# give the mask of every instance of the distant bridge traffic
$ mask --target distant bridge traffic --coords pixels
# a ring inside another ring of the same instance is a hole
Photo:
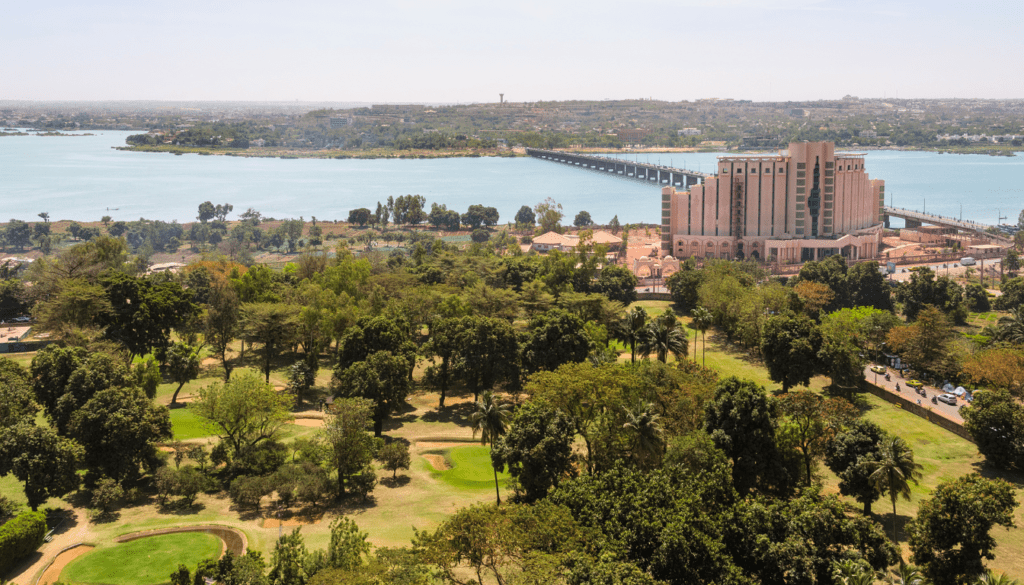
[[[631,162],[623,159],[593,155],[570,153],[562,151],[526,148],[528,156],[599,172],[606,172],[619,176],[656,184],[660,186],[671,186],[686,189],[694,185],[703,183],[709,174],[650,163]]]
[[[954,228],[961,231],[971,232],[1001,241],[1011,242],[1011,239],[1002,234],[995,234],[985,231],[997,227],[968,220],[963,220],[951,217],[930,214],[899,208],[884,206],[883,213],[885,225],[889,227],[889,217],[897,217],[905,220],[907,228],[919,227],[923,224],[928,224]]]

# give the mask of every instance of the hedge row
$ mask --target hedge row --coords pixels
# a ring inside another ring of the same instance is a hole
[[[7,573],[22,559],[37,550],[43,543],[47,531],[46,516],[42,511],[30,512],[20,514],[0,527],[0,575]]]

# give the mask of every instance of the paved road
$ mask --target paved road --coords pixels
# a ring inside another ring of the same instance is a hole
[[[898,265],[895,273],[888,277],[893,280],[900,281],[909,280],[912,273],[910,268],[925,266],[929,268],[939,276],[963,277],[968,268],[973,269],[972,281],[980,283],[981,259],[976,265],[968,267],[961,266],[953,267],[960,262],[955,261],[909,265]],[[998,282],[999,274],[1000,258],[984,259],[986,284]],[[879,263],[884,266],[885,262],[883,258]]]
[[[907,385],[908,380],[901,377],[892,369],[887,370],[890,375],[891,380],[887,382],[884,375],[870,372],[870,364],[865,370],[866,380],[891,392],[896,393],[895,388],[898,382],[901,389],[899,393],[904,399],[919,400],[920,404],[942,414],[951,420],[963,424],[963,419],[958,409],[967,403],[962,399],[958,399],[956,406],[937,401],[937,404],[932,404],[931,398],[943,393],[932,386],[927,385],[923,387],[927,395],[927,399],[915,393],[913,388]]]

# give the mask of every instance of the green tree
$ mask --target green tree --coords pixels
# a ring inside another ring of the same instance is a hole
[[[616,325],[613,330],[613,336],[616,340],[620,341],[630,349],[631,363],[635,363],[638,350],[647,342],[647,338],[650,332],[647,327],[648,321],[648,315],[646,311],[643,307],[634,307]]]
[[[35,511],[50,498],[63,496],[77,489],[81,480],[76,471],[84,455],[83,447],[73,440],[59,436],[54,430],[23,422],[0,431],[0,475],[12,474],[24,484],[24,491],[30,507]]]
[[[494,457],[494,446],[501,436],[505,434],[508,422],[511,416],[511,411],[508,405],[504,403],[489,390],[483,393],[475,403],[474,411],[470,414],[469,420],[474,436],[479,431],[481,443],[490,445],[492,454],[492,461]],[[495,485],[497,502],[500,506],[500,495],[497,474],[498,469],[495,465],[494,470]]]
[[[204,323],[204,339],[210,346],[215,356],[220,359],[224,372],[224,381],[230,380],[232,367],[228,359],[228,352],[231,344],[240,333],[239,318],[239,303],[238,296],[233,287],[220,279],[212,283],[208,300]]]
[[[997,323],[999,333],[998,338],[1003,341],[1018,345],[1024,345],[1024,304],[1016,307],[1009,309],[1009,314],[1000,318]]]
[[[766,392],[764,388],[753,382],[731,377],[720,382],[716,390],[714,400],[705,407],[705,423],[704,430],[710,434],[716,444],[731,460],[733,483],[737,492],[744,495],[754,490],[769,493],[788,493],[793,482],[790,471],[776,440],[779,414],[778,402]]]
[[[410,325],[403,317],[395,318],[383,315],[373,317],[366,316],[359,319],[355,325],[347,329],[339,341],[338,362],[334,371],[343,370],[358,362],[365,361],[371,354],[382,351],[405,357],[409,362],[409,368],[414,367],[416,347],[410,339]]]
[[[540,233],[555,232],[561,232],[561,228],[560,223],[563,217],[562,206],[549,197],[534,207],[535,216],[535,220],[539,225],[539,229]]]
[[[766,322],[762,333],[760,349],[771,380],[780,383],[784,392],[797,385],[807,386],[820,368],[817,356],[821,341],[821,333],[814,321],[805,315],[787,311],[769,318]]]
[[[3,241],[5,245],[15,246],[21,251],[27,246],[31,245],[32,230],[28,223],[17,219],[11,219],[8,223],[3,234]]]
[[[436,363],[427,368],[424,378],[425,383],[439,391],[439,409],[443,410],[446,396],[451,381],[453,377],[453,365],[458,356],[461,348],[464,323],[461,318],[440,318],[431,323],[429,328],[430,338],[423,348],[424,353],[428,356],[434,356],[440,359],[440,363]]]
[[[268,383],[273,359],[277,357],[281,351],[291,343],[296,333],[297,317],[297,306],[276,303],[260,302],[243,304],[239,312],[241,332],[244,340],[252,344],[259,344],[262,357],[262,370]]]
[[[560,309],[552,309],[546,313],[537,315],[530,321],[529,330],[521,347],[522,362],[526,372],[534,372],[542,370],[552,370],[565,363],[584,361],[589,353],[590,345],[581,319]]]
[[[865,342],[861,335],[863,328],[857,310],[843,309],[824,316],[820,328],[820,346],[817,353],[817,358],[823,372],[831,378],[833,387],[854,388],[864,377],[864,368],[867,362]]]
[[[393,479],[397,478],[397,471],[400,469],[409,469],[411,462],[408,445],[403,441],[393,440],[380,449],[377,454],[376,459],[380,461],[384,469],[393,471]]]
[[[918,313],[917,319],[914,323],[892,329],[887,337],[888,347],[901,355],[904,361],[911,364],[918,370],[947,374],[955,373],[959,368],[953,361],[954,356],[951,350],[951,343],[955,334],[949,319],[937,307],[927,306]]]
[[[70,435],[84,447],[85,453],[83,460],[84,466],[95,475],[110,477],[120,482],[138,477],[140,465],[152,461],[156,455],[155,443],[170,439],[172,435],[169,413],[166,407],[156,405],[139,389],[111,388],[98,392],[73,415],[69,429]]]
[[[830,313],[845,307],[851,307],[851,296],[850,279],[848,279],[848,269],[845,258],[839,255],[833,255],[823,260],[806,262],[801,268],[798,280],[804,282],[813,282],[827,286],[833,294],[831,300],[821,308],[825,313]],[[854,281],[859,282],[863,279],[858,276]]]
[[[534,402],[528,402],[516,410],[511,420],[507,433],[499,437],[493,446],[491,455],[495,469],[504,470],[507,465],[510,474],[515,481],[516,499],[525,502],[534,502],[544,498],[550,490],[557,487],[562,480],[575,476],[573,448],[574,434],[572,425],[568,418],[556,409]]]
[[[347,222],[351,224],[357,224],[360,226],[364,226],[371,220],[372,212],[366,208],[357,208],[349,211]]]
[[[373,437],[366,431],[371,424],[374,402],[360,398],[347,398],[335,401],[325,420],[325,424],[318,436],[325,446],[329,464],[337,473],[338,496],[343,496],[346,492],[346,487],[353,476],[362,472],[374,459],[378,447]]]
[[[272,555],[271,568],[269,575],[270,582],[275,585],[305,585],[315,573],[315,569],[309,566],[308,560],[309,556],[303,538],[300,533],[302,527],[296,527],[291,533],[280,536],[277,541]]]
[[[515,215],[515,220],[517,227],[521,228],[528,226],[532,227],[535,224],[536,216],[533,210],[530,207],[523,205]]]
[[[35,328],[41,331],[51,332],[64,337],[68,336],[76,329],[85,329],[97,326],[112,314],[113,309],[105,292],[101,286],[87,282],[83,279],[69,279],[62,283],[60,290],[54,295],[39,301],[33,312],[36,319]]]
[[[209,201],[199,204],[197,218],[200,222],[205,223],[214,218],[216,211],[215,206]]]
[[[999,390],[987,390],[982,392],[977,392],[969,407],[962,410],[965,426],[978,446],[979,450],[991,464],[1000,469],[1024,469],[1024,406],[1008,392]]]
[[[691,312],[692,318],[691,325],[695,331],[695,352],[694,361],[696,361],[696,333],[698,330],[701,334],[702,348],[702,366],[706,366],[706,351],[705,332],[713,325],[713,316],[705,307],[697,307]]]
[[[44,407],[48,418],[59,434],[66,435],[73,415],[89,400],[100,391],[116,387],[134,387],[136,379],[120,360],[103,352],[91,353],[83,347],[62,348],[55,346],[49,346],[37,353],[32,362],[31,371],[36,399]]]
[[[608,225],[609,229],[610,229],[612,234],[617,234],[621,229],[621,225],[617,215],[614,215]]]
[[[223,383],[215,383],[200,390],[198,399],[189,406],[196,414],[214,423],[218,436],[229,445],[235,457],[242,456],[263,441],[272,440],[285,423],[290,419],[290,408],[293,400],[290,395],[276,392],[270,384],[263,381],[257,373],[244,372]]]
[[[915,562],[923,566],[923,573],[936,585],[949,585],[964,583],[985,572],[984,560],[993,560],[996,543],[990,532],[994,526],[1015,527],[1014,510],[1017,505],[1013,486],[1001,479],[986,479],[976,473],[940,483],[931,497],[920,504],[917,516],[908,526],[910,548]]]
[[[200,350],[185,343],[172,343],[167,352],[167,358],[168,372],[172,381],[179,383],[172,396],[171,405],[175,405],[178,394],[183,386],[198,377],[200,370]]]
[[[637,297],[636,289],[638,281],[633,272],[624,266],[618,265],[610,265],[603,268],[594,287],[595,291],[600,293],[612,300],[628,305],[636,301]]]
[[[868,468],[872,471],[868,479],[880,494],[888,494],[893,507],[893,541],[897,542],[896,521],[896,502],[899,497],[909,501],[911,493],[910,482],[917,484],[922,475],[920,471],[922,466],[914,461],[913,452],[902,438],[894,435],[886,438],[880,443],[877,459],[868,461]]]
[[[136,278],[120,273],[113,273],[104,278],[102,282],[112,306],[112,312],[98,319],[99,324],[105,326],[105,336],[124,345],[129,350],[129,361],[137,355],[144,355],[158,349],[166,349],[170,342],[170,332],[198,316],[199,308],[193,301],[192,293],[183,289],[179,283],[168,281],[160,282],[153,278]]]
[[[845,430],[837,434],[825,445],[824,456],[826,465],[839,479],[839,489],[841,494],[853,497],[864,506],[864,516],[870,516],[872,504],[881,496],[870,480],[872,471],[870,462],[877,460],[880,456],[880,445],[887,436],[884,430],[875,423],[862,419],[856,419]]]
[[[659,361],[665,364],[670,353],[678,359],[688,353],[688,340],[674,313],[671,309],[667,309],[665,313],[649,322],[647,326],[647,333],[641,345],[641,352],[645,357],[653,352]]]
[[[356,569],[363,564],[363,557],[369,555],[371,551],[371,544],[367,541],[368,533],[360,532],[356,523],[347,518],[340,518],[331,523],[331,538],[327,549],[326,566],[330,568],[350,570]]]
[[[0,434],[6,428],[22,422],[34,421],[39,406],[35,401],[28,372],[22,368],[14,361],[0,356]]]
[[[901,283],[896,290],[895,297],[898,303],[902,303],[904,314],[911,320],[915,320],[928,304],[937,308],[956,322],[963,322],[967,314],[962,287],[949,277],[943,276],[936,278],[935,273],[926,267],[913,268],[910,279]]]
[[[575,217],[574,221],[574,225],[578,228],[582,228],[590,226],[594,223],[589,212],[585,211],[580,211]]]
[[[813,477],[812,468],[814,461],[824,455],[827,445],[842,429],[856,417],[856,409],[842,398],[825,399],[810,391],[802,391],[783,394],[779,399],[782,411],[789,423],[784,429],[793,437],[793,442],[801,454],[805,468],[805,479],[807,486],[811,486]]]
[[[630,454],[636,465],[644,469],[649,469],[658,466],[665,449],[664,430],[660,423],[660,415],[656,414],[654,403],[640,401],[626,411],[625,421],[622,426],[627,431]]]
[[[459,361],[456,370],[458,376],[474,394],[475,400],[481,391],[503,385],[518,388],[520,375],[519,344],[515,330],[509,322],[503,319],[491,317],[466,317],[462,319],[461,332],[458,337],[459,351]]]
[[[336,371],[332,381],[332,387],[337,395],[352,398],[363,398],[371,400],[375,404],[373,413],[374,433],[378,438],[382,435],[384,420],[404,404],[411,387],[411,368],[406,358],[384,351],[378,351],[368,356],[365,361],[358,362],[340,372]]]

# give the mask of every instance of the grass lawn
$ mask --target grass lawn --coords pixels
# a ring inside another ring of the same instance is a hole
[[[451,469],[440,471],[432,468],[431,475],[456,488],[473,490],[482,489],[494,489],[494,472],[491,464],[490,451],[489,447],[480,445],[470,445],[446,449],[429,451],[426,453],[442,455],[446,460]],[[508,473],[498,473],[498,482],[502,484],[510,477]]]
[[[212,535],[200,533],[181,533],[156,536],[97,549],[73,561],[61,574],[61,581],[75,584],[152,585],[167,583],[172,572],[182,563],[193,568],[200,560],[219,557],[222,547],[220,540]]]
[[[179,441],[208,437],[216,434],[210,422],[196,415],[188,408],[176,408],[169,411],[174,440]]]

